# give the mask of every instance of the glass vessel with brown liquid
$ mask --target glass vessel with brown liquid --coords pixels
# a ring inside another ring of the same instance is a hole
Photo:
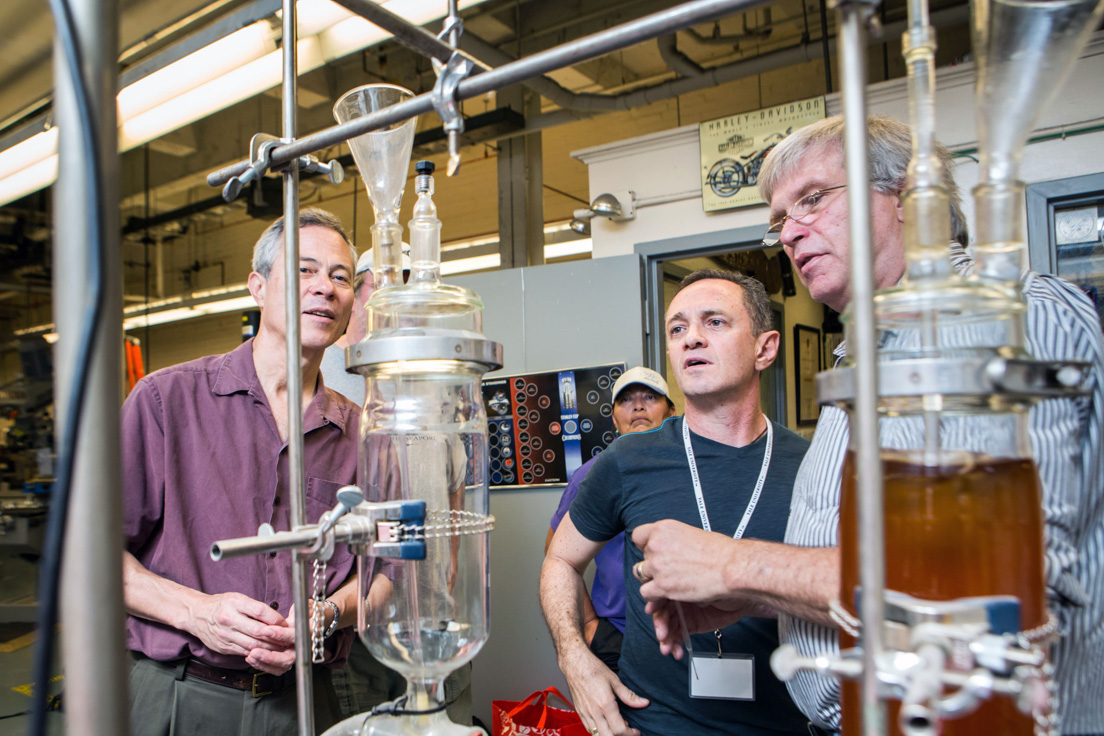
[[[1043,625],[1047,617],[1044,578],[1043,524],[1039,479],[1033,461],[1024,457],[995,457],[985,453],[961,451],[939,451],[936,464],[926,464],[923,450],[882,450],[884,480],[886,588],[924,599],[942,601],[974,596],[1013,595],[1021,601],[1020,624],[1021,631]],[[849,452],[845,460],[840,511],[841,603],[849,611],[856,614],[855,591],[859,584],[859,557],[856,516],[857,504],[853,454]],[[962,736],[966,734],[1000,734],[1004,736],[1032,736],[1033,718],[1019,712],[1013,699],[994,696],[968,717],[941,721],[942,736]],[[861,734],[860,685],[855,682],[843,682],[842,732],[848,736]],[[901,734],[897,721],[898,703],[891,703],[887,720],[891,734]],[[853,638],[841,633],[841,649],[855,645]]]

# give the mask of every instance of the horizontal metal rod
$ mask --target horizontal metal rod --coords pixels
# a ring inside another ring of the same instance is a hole
[[[692,0],[692,1],[518,60],[460,82],[457,92],[458,99],[472,98],[657,37],[765,4],[767,0]],[[321,150],[374,130],[406,120],[434,109],[432,93],[426,93],[407,101],[398,103],[344,124],[331,127],[274,149],[271,156],[273,165],[285,164],[300,156]],[[208,174],[208,185],[221,186],[250,167],[247,160]]]
[[[338,4],[385,30],[393,34],[395,40],[411,49],[428,57],[436,59],[442,63],[447,63],[454,50],[449,45],[421,27],[411,23],[404,18],[388,10],[384,6],[370,0],[333,0]],[[477,64],[476,73],[482,70],[488,70],[490,66],[469,56]]]
[[[294,531],[282,531],[266,536],[258,536],[224,540],[213,543],[210,550],[211,558],[216,561],[277,551],[308,548],[314,543],[318,536],[318,528],[315,526],[304,530]]]
[[[320,529],[319,524],[311,524],[295,530],[275,532],[271,534],[217,541],[211,545],[210,554],[215,561],[271,552],[296,549],[305,551],[314,546],[318,538]],[[334,544],[373,544],[376,540],[376,521],[368,517],[355,514],[344,515],[333,528]]]

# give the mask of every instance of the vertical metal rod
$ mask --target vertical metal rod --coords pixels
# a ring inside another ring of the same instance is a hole
[[[299,257],[299,174],[297,166],[292,164],[284,174],[284,204],[285,242],[284,255],[288,428],[288,454],[290,505],[290,522],[293,530],[305,523],[302,354],[301,341]],[[293,554],[292,587],[295,615],[295,661],[299,731],[302,736],[314,736],[312,660],[311,654],[308,559]],[[283,52],[282,108],[283,114],[283,140],[290,143],[297,137],[297,24],[295,0],[283,0],[282,36]]]
[[[124,624],[121,563],[123,547],[120,489],[121,466],[119,408],[121,403],[122,293],[120,274],[117,135],[115,98],[117,81],[116,60],[118,52],[117,0],[70,0],[83,60],[82,74],[90,93],[92,113],[97,122],[102,210],[99,215],[105,238],[104,277],[105,303],[92,356],[71,486],[60,592],[61,621],[65,622],[61,652],[66,681],[66,732],[106,736],[130,733],[127,715]],[[94,254],[90,237],[93,214],[87,208],[87,168],[93,165],[82,146],[81,123],[64,53],[59,45],[55,52],[56,90],[54,103],[59,129],[60,175],[53,191],[55,218],[54,284],[54,312],[60,338],[56,346],[57,386],[73,384],[79,337],[89,304],[89,288],[83,277]],[[67,392],[59,391],[56,416],[61,423],[67,415]]]
[[[866,24],[875,7],[865,2],[845,2],[839,6],[840,19],[839,44],[841,85],[845,130],[844,135],[851,243],[851,272],[852,294],[850,306],[852,325],[850,348],[855,356],[856,396],[851,425],[851,445],[856,461],[858,495],[862,638],[863,654],[862,707],[862,733],[866,736],[881,736],[885,733],[886,709],[879,696],[876,662],[883,649],[885,558],[882,482],[877,408],[876,337],[873,301],[874,294],[873,251],[871,235],[870,184],[866,129]]]
[[[449,34],[449,45],[454,50],[459,48],[460,31],[458,26],[454,24]],[[450,21],[455,23],[454,19],[459,18],[458,5],[458,0],[449,0],[448,5],[448,13]]]
[[[825,86],[826,94],[831,94],[833,90],[831,74],[831,59],[830,44],[827,14],[828,10],[826,0],[820,0],[820,22],[825,78]]]

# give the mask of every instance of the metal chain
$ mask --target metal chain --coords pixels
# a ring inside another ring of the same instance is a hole
[[[1048,611],[1047,620],[1044,624],[1038,627],[1013,634],[1005,635],[1008,640],[1024,649],[1030,649],[1034,646],[1048,643],[1057,638],[1058,630],[1058,620],[1054,613]]]
[[[492,515],[484,515],[474,512],[459,510],[432,510],[427,512],[424,524],[413,524],[399,525],[396,529],[403,541],[418,541],[439,538],[481,534],[494,530],[496,518]]]
[[[1048,697],[1043,705],[1035,704],[1032,708],[1032,715],[1034,722],[1034,736],[1059,736],[1061,722],[1059,713],[1058,692],[1057,684],[1053,676],[1054,668],[1052,664],[1047,663],[1039,667],[1030,668],[1033,677],[1042,682],[1047,691]]]
[[[325,612],[326,608],[325,599],[325,580],[327,563],[323,560],[315,559],[313,563],[313,592],[312,596],[313,620],[311,631],[311,640],[312,662],[316,664],[323,663],[325,655],[324,648]]]

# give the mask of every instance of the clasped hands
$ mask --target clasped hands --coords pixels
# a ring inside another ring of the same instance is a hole
[[[275,675],[283,675],[295,664],[295,611],[293,606],[286,618],[266,604],[239,593],[224,593],[204,597],[203,602],[193,608],[191,622],[186,631],[198,638],[210,649],[219,653],[242,656],[250,667]],[[323,611],[323,617],[331,615],[328,605]]]

